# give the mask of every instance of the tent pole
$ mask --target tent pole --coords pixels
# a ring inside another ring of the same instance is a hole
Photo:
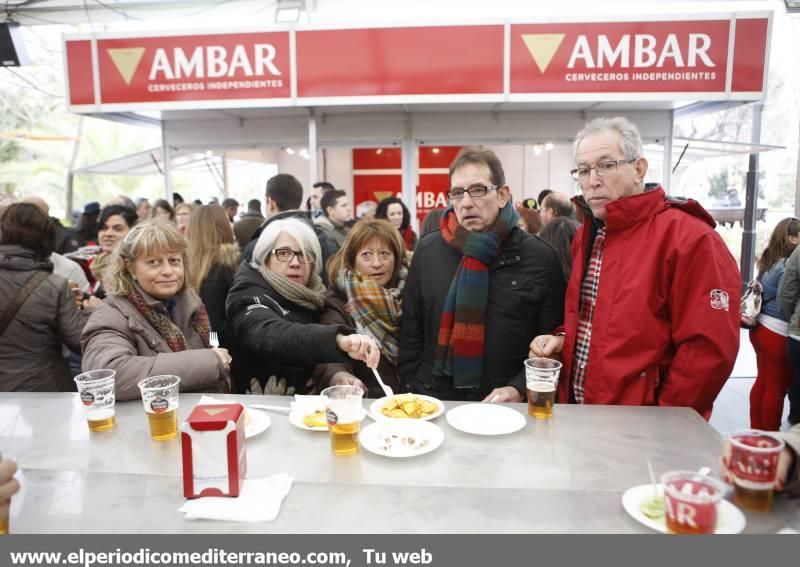
[[[418,234],[419,232],[416,207],[416,180],[418,172],[415,146],[414,141],[411,136],[411,128],[410,119],[407,119],[405,136],[402,141],[402,199],[409,210],[411,218],[411,225]]]
[[[171,175],[171,150],[169,146],[167,131],[165,124],[163,122],[161,127],[162,135],[162,158],[164,182],[164,191],[165,198],[169,203],[173,203],[173,195]]]
[[[317,121],[317,116],[314,110],[310,109],[309,113],[308,130],[308,144],[309,166],[309,185],[310,187],[319,181],[318,172]]]
[[[672,164],[673,146],[674,124],[674,111],[670,112],[668,129],[668,133],[664,140],[664,150],[662,170],[662,186],[667,194],[672,194],[672,189],[671,185],[672,179]]]
[[[742,237],[741,260],[740,267],[743,288],[753,278],[753,266],[755,255],[758,188],[759,153],[751,153],[749,157],[749,167],[746,178],[746,198],[744,220],[744,228]],[[759,102],[753,105],[751,142],[755,145],[759,145],[761,138],[761,131],[763,103]]]

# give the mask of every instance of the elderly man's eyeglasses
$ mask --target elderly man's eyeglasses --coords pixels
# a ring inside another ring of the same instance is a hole
[[[301,264],[306,264],[307,259],[302,251],[295,251],[289,248],[279,248],[271,251],[278,261],[285,263],[291,262],[295,256]],[[307,260],[313,263],[314,258],[311,254]]]
[[[619,165],[632,163],[638,160],[640,158],[635,158],[633,159],[611,160],[601,162],[592,167],[586,166],[580,166],[570,171],[570,173],[576,181],[584,181],[588,179],[592,170],[594,169],[597,175],[602,177],[611,175],[617,171]]]
[[[495,185],[473,184],[466,188],[458,187],[452,187],[449,192],[448,195],[450,199],[455,201],[460,200],[464,197],[465,193],[469,194],[471,198],[475,198],[484,197],[488,191],[495,190],[499,187]]]

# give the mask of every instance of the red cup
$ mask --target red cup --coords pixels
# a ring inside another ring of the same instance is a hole
[[[771,510],[777,474],[778,458],[785,445],[781,439],[766,432],[755,430],[742,430],[730,435],[729,440],[731,451],[729,467],[734,483],[734,500],[736,504],[755,511],[767,511]]]
[[[694,471],[672,471],[663,474],[661,478],[664,489],[666,524],[668,533],[679,534],[714,534],[717,523],[718,506],[723,497],[725,490],[725,485],[716,479],[701,475]]]

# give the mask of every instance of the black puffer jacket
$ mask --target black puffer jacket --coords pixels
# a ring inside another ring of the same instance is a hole
[[[551,332],[563,322],[565,282],[556,254],[552,247],[538,237],[529,235],[515,227],[502,247],[499,257],[490,267],[490,285],[486,312],[483,374],[479,391],[470,393],[453,389],[452,377],[434,376],[432,371],[441,317],[446,296],[462,256],[445,242],[439,230],[426,234],[417,245],[404,293],[400,343],[399,375],[403,389],[443,399],[467,399],[486,396],[495,387],[514,386],[521,394],[525,394],[524,361],[527,357],[531,340],[537,335]]]
[[[253,379],[257,380],[263,393],[280,394],[305,394],[313,389],[312,375],[315,364],[325,362],[344,362],[347,356],[336,347],[336,334],[352,334],[355,330],[342,325],[319,325],[321,311],[313,311],[289,302],[274,290],[251,264],[241,264],[226,302],[227,317],[234,336],[232,351],[233,361],[232,373],[236,393],[243,393],[259,390],[251,385]],[[263,389],[269,383],[268,391]],[[280,389],[274,388],[281,383]]]

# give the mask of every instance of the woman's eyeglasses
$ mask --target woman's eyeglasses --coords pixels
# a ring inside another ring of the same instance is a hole
[[[278,261],[285,263],[291,262],[295,256],[301,264],[306,264],[307,259],[302,251],[295,251],[289,248],[279,248],[271,251]],[[313,255],[309,255],[308,261],[313,263],[314,259]]]

